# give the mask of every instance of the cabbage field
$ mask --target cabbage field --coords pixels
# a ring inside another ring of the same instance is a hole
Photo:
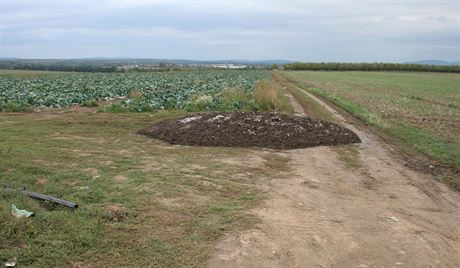
[[[245,92],[250,96],[257,81],[269,77],[269,72],[260,70],[204,70],[200,71],[182,71],[146,73],[63,73],[43,75],[34,77],[0,76],[0,110],[5,110],[12,105],[39,107],[64,107],[92,101],[107,100],[117,98],[123,99],[119,104],[134,111],[141,111],[155,109],[181,109],[194,106],[198,101],[205,110],[213,110],[220,105],[226,92],[231,89]],[[231,104],[238,108],[241,100]]]

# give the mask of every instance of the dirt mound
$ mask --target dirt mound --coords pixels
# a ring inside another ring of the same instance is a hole
[[[172,144],[210,146],[243,147],[264,147],[278,149],[286,149],[303,148],[324,145],[333,145],[355,143],[361,142],[359,137],[353,132],[343,127],[322,120],[299,116],[295,116],[273,113],[239,112],[231,113],[209,113],[169,120],[165,120],[145,129],[139,131],[138,133],[165,141]]]

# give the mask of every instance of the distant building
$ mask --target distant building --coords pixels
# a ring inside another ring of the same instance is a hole
[[[206,64],[202,67],[214,68],[223,69],[240,69],[247,68],[247,65],[237,64]]]

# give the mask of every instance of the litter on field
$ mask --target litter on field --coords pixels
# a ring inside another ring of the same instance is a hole
[[[21,188],[17,190],[16,190],[9,188],[3,188],[5,189],[0,189],[1,190],[5,192],[14,192],[16,191],[21,194],[40,201],[46,201],[65,206],[69,208],[75,209],[78,208],[78,205],[72,202],[54,197],[52,196],[41,194],[41,193],[26,191],[25,188]]]
[[[15,206],[17,205],[12,204],[12,208],[11,211],[12,215],[18,218],[28,218],[34,216],[34,213],[26,210],[19,209]]]

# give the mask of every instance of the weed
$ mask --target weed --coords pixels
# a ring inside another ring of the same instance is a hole
[[[127,108],[129,111],[134,112],[156,112],[157,110],[154,106],[149,103],[144,99],[140,99],[138,100],[137,100],[130,102]]]
[[[214,110],[216,105],[215,106],[215,101],[213,96],[204,94],[203,93],[199,93],[191,96],[189,103],[185,106],[185,110],[190,112],[205,111]]]
[[[284,92],[280,89],[280,85],[276,86],[271,81],[267,80],[263,80],[256,83],[255,94],[254,92],[256,101],[255,105],[257,110],[262,111],[281,111],[292,112],[292,107],[290,107],[289,100],[283,93]]]
[[[98,106],[98,102],[94,99],[90,99],[92,100],[87,100],[82,102],[80,105],[84,107],[96,107]]]
[[[203,93],[196,94],[191,97],[189,102],[186,106],[184,110],[193,112],[204,111],[219,111],[223,112],[236,111],[249,111],[253,110],[253,97],[251,92],[239,87],[235,87],[226,90],[219,94],[215,96],[208,95]]]
[[[337,147],[333,150],[338,154],[339,161],[340,160],[349,168],[353,170],[355,170],[361,167],[362,165],[358,150],[354,147],[352,146],[347,145],[343,146]]]
[[[129,111],[129,109],[118,103],[113,103],[105,107],[105,111],[107,112],[114,113],[125,113]]]
[[[217,105],[217,110],[222,111],[248,111],[253,110],[253,98],[251,92],[239,87],[235,87],[227,90],[223,92],[222,96],[220,97],[218,107]]]
[[[33,111],[33,109],[30,105],[15,101],[11,101],[9,102],[8,102],[2,106],[0,106],[0,111],[9,112],[28,112]]]
[[[442,180],[455,189],[459,191],[460,191],[460,176],[458,175],[447,174],[442,177]]]

